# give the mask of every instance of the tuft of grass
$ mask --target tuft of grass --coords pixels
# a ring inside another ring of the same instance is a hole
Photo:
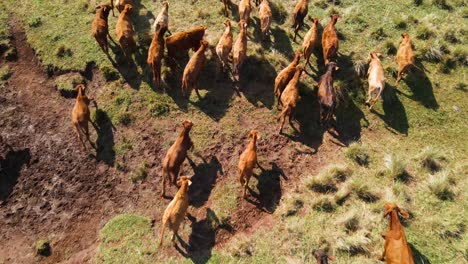
[[[109,220],[99,232],[99,243],[96,256],[96,263],[154,263],[154,255],[157,251],[152,223],[149,218],[131,214],[120,214]]]
[[[313,209],[320,212],[325,212],[329,213],[335,211],[336,207],[336,205],[333,200],[328,197],[322,197],[317,199],[313,202],[312,207]]]
[[[313,5],[317,7],[322,9],[326,9],[328,6],[328,4],[326,0],[318,0],[314,2]]]
[[[439,8],[446,10],[450,10],[453,8],[449,5],[448,5],[446,0],[432,0],[432,5],[437,6]]]
[[[353,232],[357,231],[360,227],[360,220],[357,211],[353,210],[349,212],[340,219],[338,220],[337,224],[344,227],[348,232]]]
[[[280,214],[284,217],[289,217],[295,215],[302,209],[304,205],[304,201],[300,198],[296,197],[292,199],[287,199],[287,202],[283,204],[282,208],[282,214]]]
[[[334,7],[332,7],[327,11],[329,12],[327,12],[329,16],[332,15],[341,13],[339,11],[339,10]]]
[[[405,160],[404,160],[402,156],[398,156],[394,154],[389,154],[385,156],[384,161],[385,166],[387,175],[395,180],[407,181],[410,179],[410,175],[408,173],[406,168],[407,164]]]
[[[459,42],[459,39],[457,38],[455,30],[451,29],[444,33],[444,40],[450,43],[455,44]]]
[[[37,28],[42,25],[42,21],[41,17],[34,17],[29,20],[28,25],[31,28]]]
[[[344,204],[349,197],[351,196],[352,192],[352,191],[349,186],[345,186],[342,188],[335,194],[334,199],[335,203],[340,206]]]
[[[444,56],[443,52],[440,48],[433,46],[432,46],[426,51],[425,52],[424,57],[428,60],[434,62],[439,62],[443,60]]]
[[[439,65],[439,71],[445,74],[450,74],[452,70],[456,67],[456,62],[454,59],[450,58],[447,57],[446,59],[445,57]]]
[[[441,152],[441,151],[436,149],[432,147],[426,147],[419,156],[420,163],[422,167],[427,169],[432,172],[438,171],[442,168],[442,164],[445,160],[446,162],[446,158]]]
[[[336,165],[327,168],[319,173],[319,174],[315,176],[310,178],[310,180],[306,183],[306,187],[316,192],[324,193],[335,192],[339,189],[335,186],[340,182],[342,182],[349,178],[352,172],[349,168],[341,165]]]
[[[458,82],[454,87],[454,89],[462,91],[466,91],[467,90],[467,86],[466,83],[462,82]]]
[[[130,179],[132,183],[136,183],[145,180],[148,174],[147,172],[148,164],[145,160],[144,162],[143,162],[139,165],[135,171],[131,174]]]
[[[465,48],[460,47],[456,47],[453,51],[452,56],[453,54],[453,59],[457,62],[463,65],[467,66],[468,64],[468,53]]]
[[[379,41],[383,40],[389,36],[387,35],[382,27],[380,27],[375,30],[371,32],[370,37],[375,40]]]
[[[416,6],[420,6],[423,2],[423,0],[413,0],[414,5]]]
[[[453,200],[456,196],[453,190],[452,186],[454,183],[453,179],[449,177],[448,173],[444,172],[443,172],[436,175],[431,175],[427,181],[428,186],[430,191],[438,198],[441,200]]]
[[[58,47],[55,54],[59,57],[65,57],[65,56],[69,57],[73,56],[73,54],[72,50],[64,45],[62,45]]]
[[[354,62],[353,60],[353,64],[354,72],[355,72],[357,76],[362,77],[366,76],[367,72],[367,62],[364,60],[355,60]]]
[[[0,81],[5,81],[9,79],[11,77],[12,73],[12,72],[9,66],[7,65],[5,65],[0,68]]]
[[[386,54],[391,55],[395,55],[397,53],[397,49],[395,45],[394,46],[393,42],[388,40],[384,43],[384,47]]]
[[[337,239],[335,247],[339,251],[347,253],[351,255],[355,255],[362,254],[368,255],[370,253],[369,246],[370,246],[372,241],[371,240],[367,235],[363,233],[359,233],[351,236],[348,235],[340,237]]]
[[[101,72],[105,80],[108,81],[118,80],[119,78],[119,74],[117,70],[115,70],[115,68],[105,65],[100,68],[100,72]]]
[[[396,18],[398,19],[393,20],[393,22],[395,26],[395,28],[400,29],[406,29],[407,27],[407,22],[404,20],[400,18]]]
[[[351,183],[350,187],[352,191],[352,192],[356,194],[358,198],[366,202],[372,203],[375,202],[380,199],[379,195],[372,189],[368,183],[368,181],[363,178],[355,178]]]
[[[75,89],[76,85],[85,83],[85,79],[78,73],[69,73],[67,74],[61,75],[56,78],[54,82],[56,88],[61,94],[63,96],[69,97],[76,96],[76,91]]]
[[[436,224],[438,225],[434,228],[439,235],[442,239],[460,239],[466,231],[466,224],[458,219],[452,220],[454,219],[449,219],[451,220],[442,221]]]
[[[426,40],[432,37],[433,33],[427,26],[422,25],[418,27],[417,26],[416,33],[416,38],[423,40]]]
[[[37,255],[48,256],[50,256],[51,252],[50,242],[46,239],[40,239],[35,243],[34,248]]]
[[[358,164],[362,166],[367,166],[369,163],[369,155],[366,147],[356,142],[352,142],[345,150],[345,156],[350,159],[354,161]]]

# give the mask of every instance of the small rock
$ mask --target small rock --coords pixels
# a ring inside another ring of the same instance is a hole
[[[453,106],[453,110],[457,112],[461,112],[461,108],[457,106]]]

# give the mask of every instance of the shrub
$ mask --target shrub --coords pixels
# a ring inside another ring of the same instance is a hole
[[[41,239],[35,243],[35,250],[36,254],[44,256],[48,256],[51,254],[51,250],[50,243],[49,241],[45,239]]]
[[[447,173],[443,172],[438,175],[431,175],[428,180],[428,185],[429,189],[435,196],[441,200],[452,200],[455,198],[455,194],[453,190],[451,185],[455,182],[449,177]]]
[[[386,155],[384,161],[384,162],[386,169],[387,175],[395,180],[409,181],[410,177],[406,169],[407,164],[405,160],[401,157],[394,154],[390,155]]]
[[[416,30],[416,38],[420,39],[425,40],[429,39],[433,34],[433,33],[428,27],[424,26],[419,26]]]
[[[346,157],[354,161],[360,165],[365,166],[367,166],[369,162],[369,155],[367,149],[362,145],[356,142],[352,142],[345,150],[345,153]]]
[[[433,172],[436,171],[440,170],[442,167],[442,162],[446,160],[445,156],[439,151],[431,147],[426,147],[422,152],[419,157],[421,165],[425,168]]]

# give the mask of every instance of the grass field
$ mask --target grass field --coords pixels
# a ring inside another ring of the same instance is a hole
[[[338,13],[341,17],[336,26],[340,36],[339,67],[334,83],[343,95],[336,116],[338,130],[347,132],[340,140],[348,146],[330,156],[330,162],[315,174],[305,165],[295,188],[285,192],[272,216],[272,223],[249,234],[237,233],[220,248],[215,248],[203,261],[169,254],[156,247],[150,220],[136,215],[119,215],[102,228],[96,259],[99,263],[137,263],[171,262],[244,263],[315,263],[310,251],[315,248],[328,248],[337,259],[335,263],[376,263],[383,249],[382,234],[389,224],[382,216],[383,202],[394,201],[410,212],[411,218],[404,222],[407,239],[412,246],[417,263],[468,263],[468,234],[466,230],[468,199],[467,117],[468,101],[466,84],[468,49],[466,44],[468,9],[464,0],[384,1],[343,0],[339,1],[311,0],[309,6],[309,15],[320,18],[322,27],[329,22],[329,14]],[[109,156],[116,158],[112,165],[129,171],[129,177],[136,181],[146,177],[146,164],[123,160],[125,154],[141,155],[142,144],[132,132],[146,127],[161,139],[157,148],[165,151],[173,141],[172,130],[180,120],[189,118],[196,123],[191,134],[198,154],[219,146],[226,146],[223,153],[239,151],[246,143],[245,135],[249,129],[261,126],[268,129],[260,132],[265,143],[277,133],[276,116],[278,112],[274,106],[273,83],[276,73],[287,64],[301,44],[292,42],[290,15],[295,1],[275,0],[271,42],[261,42],[257,10],[253,11],[254,25],[249,27],[248,58],[241,73],[245,77],[240,84],[245,91],[242,98],[235,96],[232,83],[219,72],[216,56],[208,52],[209,61],[200,78],[202,100],[193,95],[188,100],[181,98],[180,86],[181,73],[168,67],[163,67],[163,80],[168,94],[152,87],[150,74],[145,64],[146,53],[151,40],[151,23],[160,10],[159,1],[137,0],[133,16],[139,48],[135,57],[135,68],[116,69],[89,33],[97,0],[61,1],[21,0],[17,2],[8,0],[0,4],[0,10],[4,11],[4,5],[23,25],[28,39],[51,78],[59,79],[63,73],[78,72],[85,76],[95,67],[107,82],[94,92],[101,109],[93,114],[95,119],[107,118],[124,131],[115,145],[96,155],[107,161]],[[173,33],[198,25],[208,26],[207,38],[213,47],[223,31],[222,3],[217,0],[179,0],[170,2],[170,29]],[[304,137],[316,137],[319,129],[317,124],[316,83],[323,70],[323,59],[312,59],[313,69],[301,79],[301,101],[296,114]],[[382,51],[387,83],[382,99],[371,114],[364,105],[368,82],[363,74],[369,51]],[[211,192],[209,206],[216,213],[219,223],[227,224],[240,205],[240,188],[234,173],[220,185],[216,185]],[[396,87],[394,53],[404,31],[413,37],[418,66],[424,69],[424,74],[412,73]],[[117,64],[125,64],[122,52],[115,46],[110,54]],[[230,19],[238,20],[237,1],[230,13]],[[8,30],[0,27],[0,45],[8,36]],[[291,142],[295,148],[310,147],[306,142]],[[8,12],[0,12],[0,26],[5,24]],[[111,34],[114,38],[115,18],[109,17]],[[225,167],[234,168],[238,161],[232,158]],[[262,164],[269,162],[267,153],[259,158]],[[295,131],[284,129],[289,135]]]

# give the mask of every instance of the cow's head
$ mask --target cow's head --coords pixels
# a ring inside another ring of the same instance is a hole
[[[249,133],[249,138],[252,139],[256,139],[254,140],[260,139],[260,137],[259,133],[255,130],[251,130]]]
[[[163,8],[168,9],[169,5],[167,1],[164,1],[160,4],[162,4]]]
[[[341,17],[337,14],[334,14],[330,15],[331,20],[333,24],[336,24],[337,20]]]
[[[193,124],[190,120],[186,120],[182,122],[182,124],[184,128],[185,129],[189,131],[190,131],[191,127],[192,129]]]
[[[227,27],[230,27],[231,26],[231,22],[230,19],[226,19],[223,24]]]
[[[187,176],[183,176],[178,179],[177,184],[179,186],[184,186],[182,185],[187,184],[189,187],[192,184],[191,179],[191,177]]]
[[[339,68],[337,64],[338,63],[331,61],[333,62],[329,62],[326,66],[328,72],[328,70],[335,71],[339,70]]]
[[[328,264],[328,260],[333,261],[335,260],[335,258],[327,253],[327,252],[321,249],[316,249],[312,250],[312,253],[315,258],[316,259],[318,264]]]
[[[396,203],[394,203],[386,202],[384,205],[385,212],[384,213],[384,217],[387,217],[392,211],[396,211],[398,215],[399,215],[405,219],[407,219],[409,218],[409,214],[406,210],[400,209]]]
[[[123,11],[121,12],[125,12],[129,14],[132,12],[133,8],[133,6],[129,4],[126,4],[124,7]]]
[[[378,52],[373,52],[369,53],[369,55],[371,60],[374,59],[378,59],[382,57],[382,54]]]

